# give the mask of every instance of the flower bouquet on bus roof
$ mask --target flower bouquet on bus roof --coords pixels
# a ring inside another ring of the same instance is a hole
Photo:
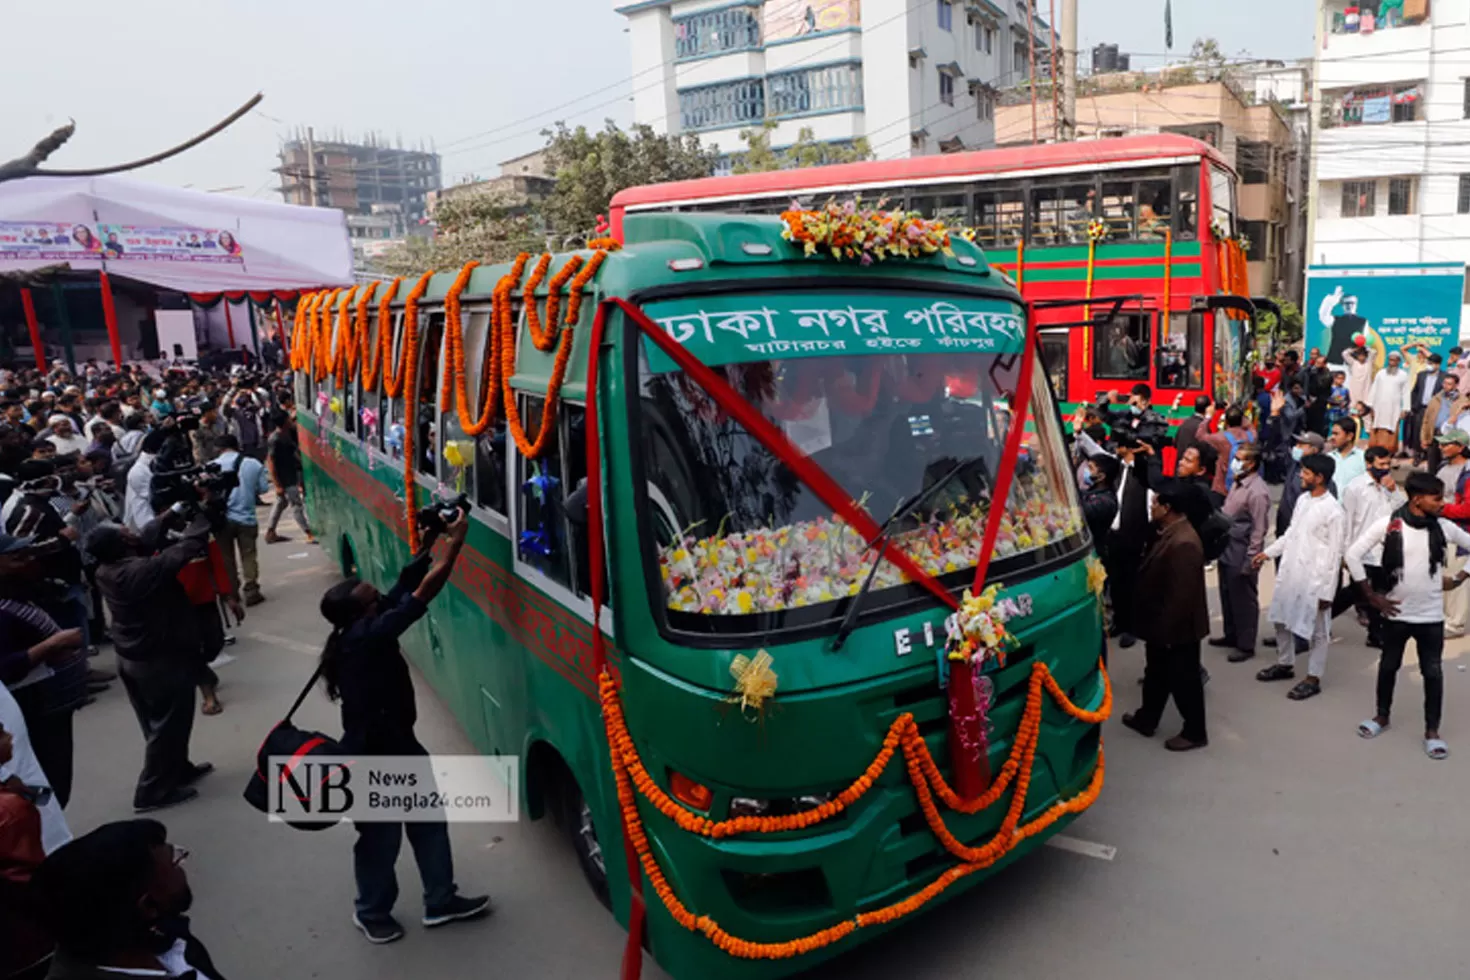
[[[794,208],[779,215],[785,225],[782,237],[803,249],[808,257],[823,252],[838,260],[857,260],[864,266],[890,258],[920,258],[940,253],[952,255],[950,233],[943,221],[926,219],[919,213],[882,209],[887,200],[880,200],[875,208],[863,208],[859,197],[841,204],[832,198],[824,207],[814,210]]]

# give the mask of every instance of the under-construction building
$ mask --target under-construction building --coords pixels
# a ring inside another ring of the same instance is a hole
[[[280,191],[286,203],[338,208],[346,212],[354,239],[401,239],[427,219],[429,195],[442,187],[440,155],[430,150],[391,146],[374,134],[352,142],[339,133],[329,138],[318,138],[312,128],[297,131],[281,144],[277,172],[281,177]]]

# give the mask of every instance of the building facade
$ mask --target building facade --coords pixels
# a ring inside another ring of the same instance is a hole
[[[283,142],[279,151],[280,165],[274,170],[282,177],[279,189],[287,203],[337,208],[346,212],[354,249],[360,253],[382,247],[385,242],[400,241],[427,220],[430,194],[440,189],[442,183],[440,157],[434,152],[386,146],[372,139],[356,142],[340,138],[318,139],[310,128]]]
[[[994,146],[994,99],[999,89],[1030,81],[1034,38],[1036,76],[1044,75],[1049,65],[1051,26],[1037,14],[1034,0],[943,0],[915,5],[909,0],[619,0],[618,11],[628,19],[632,61],[634,118],[661,133],[695,132],[728,160],[746,148],[740,132],[775,121],[769,144],[776,150],[795,144],[804,128],[817,140],[846,145],[862,137],[879,159]]]
[[[1309,261],[1316,266],[1366,265],[1433,268],[1470,259],[1470,50],[1470,0],[1390,0],[1377,7],[1359,6],[1339,0],[1319,0],[1313,102],[1320,109],[1312,116],[1312,189]],[[1462,300],[1460,331],[1470,327],[1470,308]]]
[[[1304,173],[1298,160],[1304,142],[1295,135],[1292,124],[1294,110],[1270,97],[1258,98],[1249,86],[1253,76],[1233,71],[1229,79],[1201,81],[1195,68],[1148,73],[1134,72],[1109,73],[1084,79],[1077,96],[1075,126],[1078,139],[1094,139],[1169,131],[1197,138],[1218,148],[1239,174],[1237,213],[1249,244],[1247,259],[1252,296],[1282,295],[1295,300],[1300,298],[1302,252],[1298,234],[1303,227]],[[1001,146],[1031,143],[1033,131],[1048,142],[1054,132],[1053,106],[1049,98],[1040,98],[1034,106],[1027,92],[1008,92],[996,110],[996,141]]]

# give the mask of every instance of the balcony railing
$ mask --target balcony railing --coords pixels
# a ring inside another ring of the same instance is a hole
[[[676,40],[676,58],[681,60],[737,51],[755,49],[761,46],[760,12],[756,6],[723,9],[676,18],[673,22]]]

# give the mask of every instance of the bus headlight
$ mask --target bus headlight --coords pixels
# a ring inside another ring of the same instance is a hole
[[[834,794],[829,792],[818,794],[808,794],[796,797],[765,799],[741,797],[732,797],[729,810],[730,817],[762,816],[788,816],[814,809],[832,800]]]

